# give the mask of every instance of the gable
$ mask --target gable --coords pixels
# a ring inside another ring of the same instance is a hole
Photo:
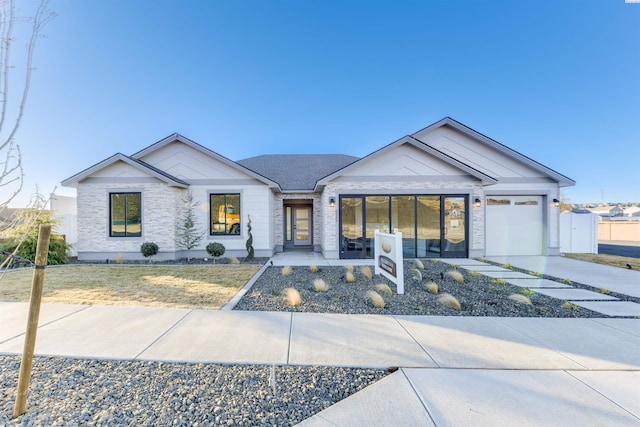
[[[236,167],[230,166],[208,154],[192,147],[177,140],[175,140],[139,158],[140,160],[181,179],[189,181],[198,180],[235,180],[252,179],[249,175],[241,171]]]
[[[443,126],[436,129],[424,132],[420,132],[413,135],[417,139],[463,162],[468,165],[489,175],[498,178],[543,178],[548,176],[509,155],[504,151],[485,144],[459,131],[448,126]]]
[[[101,178],[105,179],[110,178],[147,178],[152,177],[150,173],[140,168],[138,168],[123,161],[117,161],[91,174],[89,178]]]
[[[345,177],[386,176],[405,177],[418,176],[429,177],[452,176],[466,176],[467,174],[458,168],[421,150],[410,144],[406,143],[397,147],[350,170],[342,175]]]

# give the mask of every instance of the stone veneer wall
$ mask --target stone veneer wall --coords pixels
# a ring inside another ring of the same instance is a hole
[[[335,198],[336,202],[335,208],[326,208],[322,226],[324,232],[323,237],[323,254],[330,259],[339,258],[339,247],[338,243],[339,235],[339,196],[350,194],[367,195],[422,194],[468,194],[470,211],[469,220],[469,250],[470,256],[478,256],[484,252],[485,214],[484,204],[479,208],[473,208],[473,200],[477,197],[484,201],[483,185],[477,181],[461,182],[457,181],[453,182],[442,181],[436,182],[411,182],[403,181],[395,182],[391,181],[353,182],[338,180],[327,185],[324,190],[320,202],[321,206],[328,206],[330,198]]]
[[[114,258],[119,254],[129,254],[128,258],[140,256],[140,245],[147,240],[158,244],[160,252],[159,257],[162,252],[175,252],[176,207],[185,190],[169,187],[162,183],[153,183],[141,184],[79,184],[77,191],[78,221],[78,244],[77,248],[80,259],[91,259],[91,253],[100,254],[101,260],[104,253],[112,253],[110,258]],[[140,191],[142,195],[142,215],[143,221],[141,237],[109,237],[109,193],[118,191]]]

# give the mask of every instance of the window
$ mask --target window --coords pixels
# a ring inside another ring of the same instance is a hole
[[[507,197],[499,196],[497,197],[489,197],[485,200],[487,200],[487,205],[510,205],[511,201],[510,197]]]
[[[141,192],[122,192],[120,193],[110,193],[110,237],[141,237]]]
[[[239,235],[241,226],[240,194],[210,194],[210,235]]]

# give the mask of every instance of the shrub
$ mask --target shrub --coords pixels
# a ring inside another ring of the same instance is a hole
[[[253,246],[253,237],[251,231],[252,231],[250,215],[248,215],[247,229],[248,237],[245,246],[247,251],[247,255],[246,260],[249,261],[254,259],[255,253]]]
[[[292,307],[296,307],[300,305],[302,303],[302,299],[297,289],[293,288],[286,288],[283,292],[284,296],[284,300],[285,304]]]
[[[457,299],[453,296],[447,293],[445,293],[438,297],[438,302],[445,307],[453,309],[460,311],[461,309],[461,305]]]
[[[464,278],[462,274],[459,271],[455,270],[451,270],[445,273],[445,274],[454,280],[458,283],[461,284],[464,282]]]
[[[376,308],[384,308],[385,306],[385,302],[381,295],[377,293],[377,292],[373,290],[369,290],[366,294],[366,299]]]
[[[231,257],[230,259],[230,263],[233,264],[240,264],[240,260],[236,257]]]
[[[527,296],[519,294],[513,294],[508,297],[508,298],[513,301],[517,303],[522,304],[531,305],[532,303],[531,301]]]
[[[497,278],[499,279],[494,279],[490,282],[493,284],[500,285],[507,285],[508,283],[505,279],[501,279]]]
[[[215,259],[221,256],[225,253],[226,249],[225,249],[224,245],[218,242],[212,242],[207,245],[206,248],[207,253],[213,257],[214,257],[214,261],[215,263]]]
[[[361,273],[369,280],[371,280],[373,276],[373,274],[370,267],[366,266],[362,266],[360,269]]]
[[[423,277],[421,272],[419,269],[416,268],[411,270],[411,271],[415,276],[416,280],[419,282],[421,282]]]
[[[292,272],[293,270],[291,266],[283,266],[281,270],[281,275],[284,276],[289,276]]]
[[[322,279],[315,279],[313,282],[313,287],[314,291],[321,293],[326,292],[329,290],[329,285]]]
[[[579,308],[577,305],[567,301],[563,303],[561,307],[567,309],[569,309],[575,311],[579,310]]]
[[[532,296],[536,294],[537,293],[533,290],[528,288],[524,288],[520,290],[523,295],[529,296]]]
[[[347,283],[354,283],[355,281],[355,277],[352,271],[347,271],[345,275],[345,279]]]
[[[416,268],[420,269],[424,269],[424,265],[421,260],[417,259],[416,258],[415,263]]]
[[[432,281],[432,282],[427,283],[426,288],[429,293],[434,294],[438,294],[438,287],[437,283],[436,283]]]
[[[478,271],[472,270],[468,272],[470,273],[469,274],[473,277],[479,277],[481,275]]]
[[[349,272],[353,272],[354,270],[354,266],[352,265],[348,264],[344,266],[345,270]]]
[[[392,290],[391,289],[387,284],[382,283],[375,285],[375,287],[376,291],[382,294],[386,294],[388,296],[392,296],[393,294]]]
[[[140,246],[140,251],[145,258],[149,258],[150,261],[152,256],[157,254],[159,249],[158,245],[156,243],[152,242],[145,242]]]
[[[311,273],[317,273],[319,269],[317,265],[314,264],[309,266],[309,269]]]
[[[62,236],[52,234],[50,237],[47,259],[47,265],[55,265],[64,264],[69,261],[67,252],[70,246],[66,242]],[[16,253],[17,256],[33,261],[35,261],[36,251],[38,238],[37,234],[27,236]],[[4,251],[12,253],[14,252],[20,240],[8,239],[0,247]]]
[[[506,264],[502,264],[502,267],[506,269],[513,269],[513,265],[509,263],[504,263]]]

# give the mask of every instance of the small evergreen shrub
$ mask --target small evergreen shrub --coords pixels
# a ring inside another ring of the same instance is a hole
[[[218,242],[212,242],[207,245],[206,248],[207,253],[213,257],[214,257],[214,261],[215,263],[215,259],[221,256],[225,253],[226,249],[224,245]]]
[[[157,244],[153,242],[145,242],[140,246],[140,251],[145,258],[149,258],[150,261],[152,256],[157,254],[159,250],[159,248]]]
[[[68,256],[67,252],[70,247],[65,241],[63,236],[51,234],[49,244],[47,259],[47,265],[56,265],[68,263]],[[36,251],[38,238],[37,234],[33,234],[26,237],[26,239],[15,254],[19,257],[35,261]],[[8,239],[2,244],[0,244],[0,249],[1,249],[7,252],[13,253],[19,243],[19,239]]]

